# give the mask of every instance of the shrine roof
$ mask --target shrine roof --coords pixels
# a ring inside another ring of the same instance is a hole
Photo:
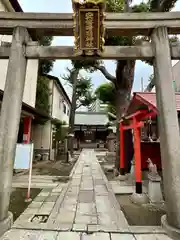
[[[90,126],[91,125],[93,126],[97,125],[102,126],[106,125],[109,121],[107,114],[105,113],[99,112],[101,113],[95,112],[76,112],[75,117],[75,125],[86,125]]]
[[[143,107],[145,107],[155,111],[155,112],[159,112],[158,111],[156,103],[156,93],[148,92],[136,92],[134,93],[132,98],[128,109],[127,112],[128,115],[135,112]],[[180,93],[177,93],[175,94],[176,98],[176,108],[179,113],[180,111]]]

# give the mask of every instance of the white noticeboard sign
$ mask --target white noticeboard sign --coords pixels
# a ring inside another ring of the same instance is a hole
[[[15,159],[14,164],[14,169],[30,169],[31,164],[33,156],[33,151],[34,147],[33,144],[17,144],[16,147]]]
[[[29,201],[30,199],[30,191],[31,183],[32,169],[33,157],[34,145],[32,144],[17,144],[16,147],[15,157],[14,164],[14,169],[29,169],[29,182],[28,184],[27,199],[25,200]]]

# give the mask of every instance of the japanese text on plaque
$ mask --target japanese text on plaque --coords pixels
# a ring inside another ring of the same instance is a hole
[[[94,18],[94,14],[91,12],[87,12],[85,15],[85,27],[86,33],[85,44],[86,48],[93,48],[93,43],[94,39],[93,34],[93,30]]]

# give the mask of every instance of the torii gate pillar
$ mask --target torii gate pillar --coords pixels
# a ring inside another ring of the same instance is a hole
[[[157,106],[159,111],[159,115],[158,118],[159,122],[160,142],[162,163],[163,175],[163,181],[165,193],[165,197],[167,209],[167,216],[162,216],[162,223],[166,228],[171,236],[180,239],[180,140],[179,129],[176,106],[175,95],[173,85],[173,78],[171,58],[169,42],[168,33],[166,27],[157,27],[153,32],[152,36],[152,40],[154,45],[155,53],[155,62],[154,69],[156,85]]]
[[[11,48],[6,79],[4,94],[1,108],[0,121],[0,236],[7,230],[11,227],[13,218],[12,213],[8,212],[11,192],[12,186],[12,180],[14,161],[16,145],[18,133],[21,111],[22,102],[25,80],[26,68],[27,60],[24,53],[25,49],[25,45],[28,41],[29,36],[27,30],[21,27],[16,27],[13,32],[13,36]]]

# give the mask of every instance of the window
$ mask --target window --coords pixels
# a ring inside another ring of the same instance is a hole
[[[66,106],[67,105],[63,104],[63,111],[66,115]]]
[[[69,117],[70,112],[68,108],[67,114]]]

